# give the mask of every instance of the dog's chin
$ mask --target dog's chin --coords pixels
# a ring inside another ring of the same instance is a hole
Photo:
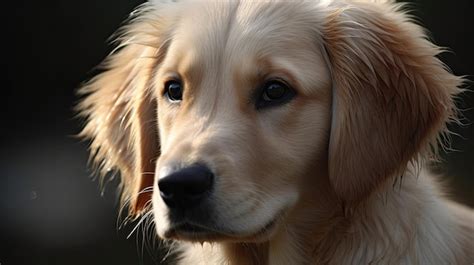
[[[240,232],[236,232],[231,229],[227,229],[226,227],[218,228],[189,222],[185,222],[175,225],[173,225],[161,233],[159,233],[162,238],[182,241],[195,242],[256,242],[254,243],[266,241],[272,237],[277,230],[282,217],[279,215],[259,227],[257,230]]]

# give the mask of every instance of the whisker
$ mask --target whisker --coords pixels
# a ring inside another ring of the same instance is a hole
[[[140,218],[140,219],[137,224],[132,230],[127,237],[127,239],[129,239],[133,233],[137,230],[140,225],[141,225],[148,215],[152,213],[150,210],[149,212],[148,212]]]
[[[131,220],[132,220],[129,216],[125,217],[123,221],[121,223],[120,220],[121,220],[120,216],[124,215],[122,214],[124,210],[124,209],[130,205],[132,198],[131,196],[124,201],[119,210],[119,217],[117,220],[117,224],[116,226],[119,231],[126,223],[127,223]],[[140,194],[148,193],[153,191],[153,187],[151,185],[150,187],[146,187],[146,188],[138,192],[137,195],[142,195]],[[150,201],[145,204],[145,209],[149,207],[151,201]]]

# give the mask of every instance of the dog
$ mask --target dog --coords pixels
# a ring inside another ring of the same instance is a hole
[[[472,210],[445,199],[439,181],[427,170],[431,162],[436,160],[438,148],[449,138],[447,123],[459,121],[454,99],[462,92],[463,78],[455,76],[436,56],[443,50],[428,40],[423,29],[412,21],[402,5],[387,1],[328,0],[324,1],[151,1],[139,7],[119,33],[117,49],[105,60],[104,71],[80,88],[82,99],[78,107],[86,122],[80,136],[90,140],[91,156],[102,176],[116,169],[121,175],[122,200],[131,218],[153,216],[160,239],[177,242],[178,264],[473,264],[474,215]]]

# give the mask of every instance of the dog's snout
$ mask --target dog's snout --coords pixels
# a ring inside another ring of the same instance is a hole
[[[195,206],[204,198],[209,194],[212,188],[214,179],[214,175],[208,167],[200,164],[196,164],[171,173],[159,180],[158,185],[160,191],[160,195],[164,202],[170,207],[189,208]]]

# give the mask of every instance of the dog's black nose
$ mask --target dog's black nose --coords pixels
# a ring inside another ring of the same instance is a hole
[[[161,197],[166,204],[170,207],[189,208],[195,206],[204,198],[209,194],[212,188],[214,176],[209,168],[201,164],[197,164],[179,170],[168,175],[160,179],[158,183]]]

